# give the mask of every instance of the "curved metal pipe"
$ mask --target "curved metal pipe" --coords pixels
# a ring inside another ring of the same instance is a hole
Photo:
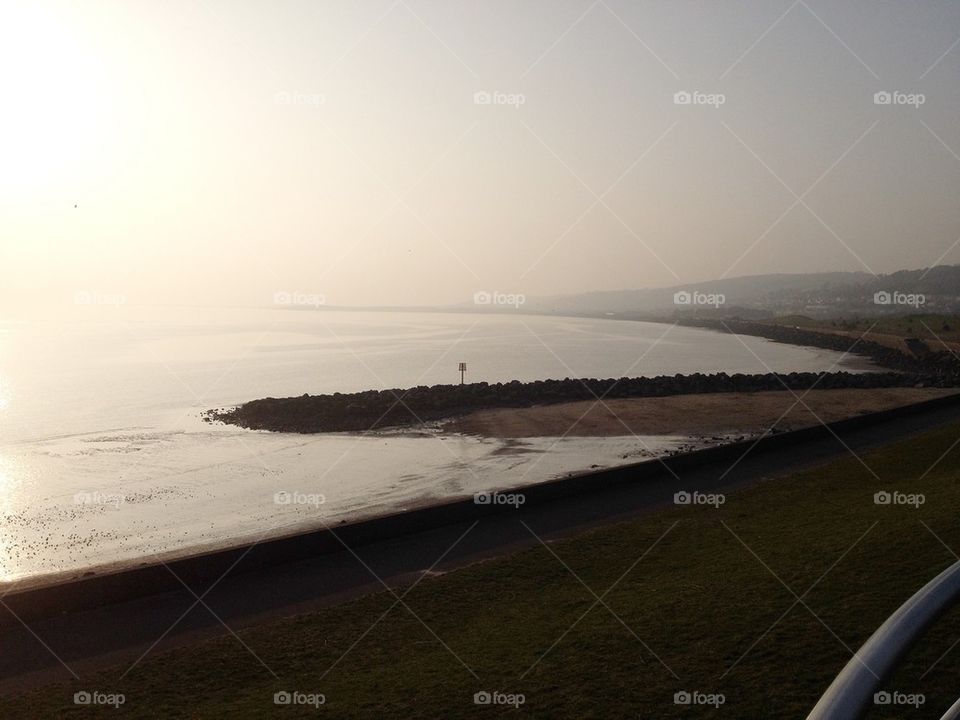
[[[940,615],[960,600],[960,562],[957,562],[935,577],[909,599],[881,625],[837,676],[808,716],[807,720],[856,720],[863,717],[873,701],[873,695],[911,647]]]

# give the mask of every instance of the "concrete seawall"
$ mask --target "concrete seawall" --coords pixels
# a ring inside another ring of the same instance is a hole
[[[326,528],[169,561],[166,565],[158,563],[7,594],[2,599],[4,604],[24,621],[91,609],[168,592],[184,590],[179,578],[199,594],[227,573],[233,576],[312,557],[344,551],[344,545],[354,548],[499,514],[516,512],[511,505],[477,505],[471,497],[349,524]],[[828,424],[764,437],[599,471],[577,473],[542,483],[498,491],[504,494],[519,493],[525,497],[524,509],[549,506],[552,502],[629,485],[664,485],[664,502],[685,471],[718,468],[717,479],[709,486],[679,488],[700,491],[722,487],[721,472],[749,451],[751,456],[769,455],[846,432],[879,427],[888,422],[960,407],[960,393],[885,411],[862,415]],[[18,620],[8,613],[0,613],[0,627],[18,624]]]

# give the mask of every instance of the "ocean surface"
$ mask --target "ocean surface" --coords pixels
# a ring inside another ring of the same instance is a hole
[[[203,309],[81,305],[59,315],[0,321],[0,582],[18,581],[121,562],[137,562],[399,510],[434,501],[541,481],[569,472],[637,460],[678,446],[685,437],[555,438],[507,441],[441,434],[434,428],[361,434],[296,435],[256,432],[202,423],[200,412],[260,398],[459,382],[458,363],[467,362],[467,382],[579,377],[598,378],[702,372],[816,371],[864,368],[863,361],[830,352],[696,329],[611,320],[504,315],[269,309]]]

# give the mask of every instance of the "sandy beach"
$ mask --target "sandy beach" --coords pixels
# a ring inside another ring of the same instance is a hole
[[[874,389],[814,390],[805,395],[784,391],[770,392],[697,394],[647,398],[613,399],[601,402],[585,401],[524,408],[482,410],[445,422],[442,426],[445,431],[496,438],[566,437],[596,437],[657,434],[694,436],[715,435],[751,435],[764,432],[774,425],[783,430],[793,430],[823,422],[829,422],[953,394],[956,390],[933,388],[885,388]],[[796,397],[802,397],[802,404],[796,402]]]

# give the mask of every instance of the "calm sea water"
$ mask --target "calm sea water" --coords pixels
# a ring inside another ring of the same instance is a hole
[[[66,316],[0,323],[0,581],[18,580],[116,562],[149,559],[155,553],[177,553],[410,507],[419,503],[547,479],[567,471],[614,464],[673,447],[681,438],[541,439],[512,444],[466,437],[443,437],[434,432],[304,436],[252,432],[200,423],[200,411],[261,397],[459,382],[458,362],[468,362],[467,380],[489,382],[571,377],[611,377],[703,372],[819,371],[843,366],[837,353],[666,325],[602,320],[495,315],[268,310],[205,310],[80,306]],[[274,500],[278,491],[298,500],[285,505]]]

